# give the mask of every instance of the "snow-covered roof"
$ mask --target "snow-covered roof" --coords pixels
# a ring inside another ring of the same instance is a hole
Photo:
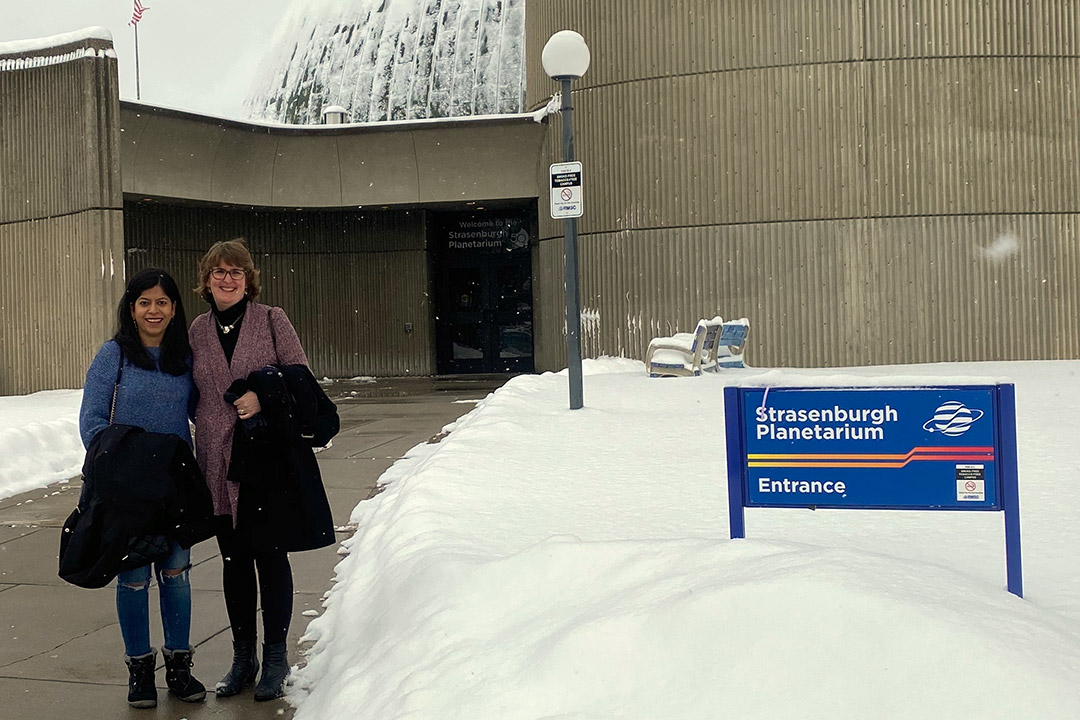
[[[103,40],[112,43],[113,39],[111,33],[107,28],[99,26],[91,26],[76,31],[40,38],[0,42],[0,56],[22,55],[26,56],[36,54],[51,49],[58,48],[92,39]]]
[[[481,124],[495,122],[539,122],[538,112],[505,114],[473,115],[454,117],[344,123],[331,125],[319,124],[286,124],[257,120],[208,115],[179,108],[160,105],[151,105],[122,99],[121,105],[137,112],[152,113],[162,111],[171,114],[178,114],[190,117],[234,123],[238,125],[282,130],[339,132],[343,129],[354,128],[381,129],[397,129],[447,125]]]
[[[104,57],[117,58],[112,43],[111,33],[105,27],[93,26],[77,31],[35,39],[0,42],[0,71],[13,71],[59,64],[88,57]]]
[[[398,3],[381,0],[294,0],[267,44],[265,58],[246,104],[253,117],[281,122],[318,123],[323,105],[332,103],[345,107],[351,117],[361,121],[518,112],[525,108],[525,0],[407,0]]]

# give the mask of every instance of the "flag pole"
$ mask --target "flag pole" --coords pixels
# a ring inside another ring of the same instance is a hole
[[[139,56],[138,31],[137,22],[134,26],[135,40],[135,59],[136,83],[137,101],[141,100],[140,79]]]
[[[133,0],[133,7],[132,16],[129,25],[133,26],[134,30],[135,52],[136,88],[136,99],[141,101],[141,85],[139,55],[138,30],[138,23],[147,8],[141,4],[141,0]]]

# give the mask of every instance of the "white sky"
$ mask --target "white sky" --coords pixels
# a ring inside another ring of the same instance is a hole
[[[347,541],[322,613],[306,629],[315,646],[289,691],[299,720],[387,720],[407,718],[531,720],[692,719],[955,720],[1069,719],[1080,717],[1080,458],[1074,449],[1080,432],[1080,361],[954,364],[811,370],[728,370],[695,378],[649,379],[638,360],[585,360],[584,409],[568,411],[566,373],[516,377],[451,426],[442,442],[415,446],[381,477],[388,489],[352,510],[357,533]],[[748,509],[746,539],[729,539],[725,469],[723,390],[727,382],[757,378],[771,385],[908,383],[916,375],[932,385],[1010,377],[1016,384],[1025,599],[1007,593],[1002,513]],[[0,463],[57,464],[76,436],[77,390],[0,399]],[[20,428],[38,441],[13,462],[10,431]]]
[[[146,0],[147,9],[139,26],[141,101],[211,115],[244,119],[242,103],[249,93],[252,79],[279,20],[293,0]],[[110,29],[118,56],[121,99],[136,100],[133,28],[128,26],[133,6],[132,0],[51,0],[30,4],[16,0],[0,0],[0,42],[35,38],[70,32],[94,25]]]

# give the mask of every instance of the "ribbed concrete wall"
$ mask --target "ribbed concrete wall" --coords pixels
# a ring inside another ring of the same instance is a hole
[[[583,343],[587,357],[607,353],[642,358],[650,338],[690,327],[706,309],[751,306],[759,314],[748,359],[759,364],[829,366],[838,348],[867,364],[933,362],[945,357],[958,360],[1050,358],[1069,357],[1075,352],[1078,305],[1073,297],[1080,278],[1080,247],[1054,239],[1080,235],[1080,214],[970,216],[752,224],[591,234],[581,242]],[[554,296],[562,293],[562,243],[542,243],[537,259],[539,296]],[[808,299],[821,298],[824,307],[812,329],[813,340],[803,347],[791,345],[789,336],[803,332]],[[563,326],[544,324],[538,347],[558,345]],[[1009,305],[1036,309],[1030,318],[1001,317]]]
[[[227,209],[128,202],[124,214],[128,270],[132,273],[145,266],[165,267],[184,289],[196,286],[198,261],[214,241],[245,236],[261,274],[262,292],[258,300],[283,307],[296,327],[317,377],[434,375],[434,348],[425,219],[423,211],[393,210],[367,212],[293,211]],[[208,308],[193,292],[184,299],[189,320]]]
[[[0,57],[0,343],[0,395],[27,393],[43,389],[82,386],[86,369],[99,345],[113,333],[114,307],[123,289],[123,245],[118,145],[117,65],[110,41],[100,37],[70,38],[57,47],[41,46]]]
[[[547,128],[526,115],[357,126],[273,126],[236,122],[126,102],[121,105],[123,191],[135,195],[260,207],[297,208],[332,208],[444,203],[534,197],[539,193],[535,168]]]
[[[534,0],[528,4],[528,103],[535,106],[556,89],[538,63],[544,42],[557,29],[576,29],[589,41],[594,63],[574,91],[576,151],[585,168],[585,216],[580,220],[582,301],[588,313],[583,333],[586,353],[642,356],[647,340],[716,313],[752,320],[749,360],[758,365],[837,365],[903,362],[1079,357],[1080,353],[1080,258],[1077,250],[1080,179],[1078,124],[1080,4],[1063,0],[989,0],[967,3],[877,0],[744,0],[668,3],[657,0]],[[542,212],[537,267],[538,351],[538,368],[563,367],[562,227]],[[559,120],[553,122],[548,159],[559,160]]]

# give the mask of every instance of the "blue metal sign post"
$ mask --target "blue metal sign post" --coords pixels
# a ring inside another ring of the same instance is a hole
[[[1004,511],[1008,590],[1022,598],[1022,583],[1014,385],[1003,384],[972,386],[894,387],[814,387],[790,388],[726,387],[725,400],[730,537],[745,537],[745,507],[777,507]]]

